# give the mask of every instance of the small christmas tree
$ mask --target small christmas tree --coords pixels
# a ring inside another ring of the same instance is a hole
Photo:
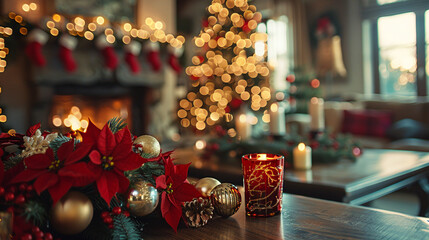
[[[203,29],[194,40],[197,47],[201,48],[200,52],[191,59],[194,66],[187,67],[186,72],[191,78],[192,86],[186,98],[181,100],[178,115],[181,119],[181,126],[186,127],[192,126],[199,130],[205,130],[207,126],[220,125],[224,128],[233,126],[233,114],[242,108],[243,103],[248,102],[252,111],[258,111],[266,107],[271,98],[268,78],[269,69],[264,61],[266,54],[266,47],[267,35],[262,33],[255,33],[256,28],[262,17],[261,13],[257,12],[255,6],[248,4],[247,0],[213,0],[208,9],[210,15],[203,23]]]
[[[308,113],[308,103],[312,97],[321,97],[320,81],[313,77],[315,76],[307,72],[300,68],[297,68],[294,75],[289,75],[286,79],[290,84],[289,93],[289,97],[290,103],[292,107],[292,112],[299,113]]]

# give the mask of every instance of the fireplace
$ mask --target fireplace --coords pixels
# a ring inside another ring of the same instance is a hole
[[[120,117],[126,120],[129,128],[132,129],[133,125],[131,112],[132,101],[130,97],[107,97],[101,98],[88,96],[66,95],[55,95],[51,111],[50,118],[51,127],[57,131],[62,132],[66,132],[79,130],[84,131],[88,125],[88,118],[99,128],[102,128],[108,120],[114,117]]]

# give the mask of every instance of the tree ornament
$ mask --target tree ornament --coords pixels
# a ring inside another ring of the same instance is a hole
[[[214,209],[209,199],[205,199],[200,197],[199,198],[195,198],[191,201],[185,202],[183,206],[182,205],[183,216],[188,226],[197,228],[206,225],[209,219],[213,218],[213,213]]]
[[[81,193],[76,191],[70,191],[65,195],[52,207],[50,215],[51,223],[55,230],[63,234],[69,234],[67,235],[77,234],[81,232],[88,227],[93,217],[93,206],[91,202],[88,197]]]
[[[128,198],[128,202],[130,211],[133,215],[140,216],[145,216],[153,212],[156,208],[158,204],[159,200],[159,196],[158,192],[154,186],[150,183],[146,181],[139,181],[135,183],[133,189],[132,189]]]
[[[133,143],[134,151],[139,154],[144,158],[153,158],[159,156],[159,155],[161,151],[161,147],[157,139],[152,136],[148,135],[142,135],[135,139]]]
[[[228,183],[222,183],[214,188],[211,192],[210,199],[213,206],[217,214],[224,217],[228,217],[236,213],[240,207],[241,203],[241,195],[238,189],[235,185]]]
[[[209,197],[212,190],[213,189],[217,186],[221,184],[217,179],[209,177],[208,177],[200,179],[195,185],[195,188],[205,197]]]

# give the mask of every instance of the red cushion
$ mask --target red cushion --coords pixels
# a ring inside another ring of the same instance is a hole
[[[385,137],[387,129],[391,126],[392,122],[392,114],[386,111],[372,110],[344,110],[344,115],[342,127],[342,132],[346,133],[350,133],[358,135],[372,136],[377,137]]]

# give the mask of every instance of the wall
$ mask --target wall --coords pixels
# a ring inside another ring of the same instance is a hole
[[[341,28],[342,46],[344,63],[348,73],[345,79],[333,82],[330,87],[327,83],[322,83],[324,86],[324,93],[332,96],[339,95],[345,96],[343,95],[364,94],[363,63],[362,35],[361,10],[360,1],[354,0],[312,0],[310,1],[306,1],[307,9],[307,17],[309,24],[313,24],[320,15],[328,11],[333,11],[338,17]]]

